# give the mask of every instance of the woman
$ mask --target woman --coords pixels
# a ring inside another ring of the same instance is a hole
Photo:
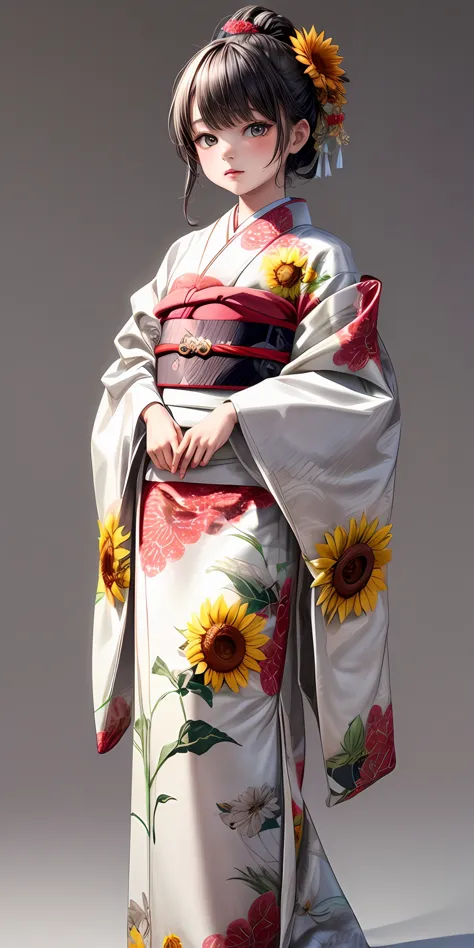
[[[103,376],[104,391],[91,440],[100,534],[100,559],[93,648],[94,705],[99,753],[112,749],[134,719],[128,946],[152,948],[276,948],[316,945],[365,946],[365,938],[328,862],[311,817],[312,788],[303,784],[304,765],[319,733],[327,771],[329,807],[354,796],[395,767],[387,643],[388,616],[386,570],[400,421],[396,383],[391,363],[376,330],[380,281],[359,275],[347,244],[312,225],[306,201],[285,195],[291,174],[308,179],[330,172],[328,143],[346,144],[342,110],[346,79],[337,47],[313,30],[296,31],[288,19],[256,5],[239,10],[185,66],[177,81],[169,116],[179,155],[188,165],[184,211],[199,172],[239,199],[221,219],[174,242],[153,280],[132,296],[132,316],[114,340],[119,357]],[[134,649],[134,672],[128,672],[127,654]]]

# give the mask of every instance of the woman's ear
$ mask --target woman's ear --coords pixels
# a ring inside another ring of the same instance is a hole
[[[308,140],[310,133],[310,127],[308,122],[306,119],[302,119],[293,126],[291,132],[289,152],[295,154],[305,145]]]

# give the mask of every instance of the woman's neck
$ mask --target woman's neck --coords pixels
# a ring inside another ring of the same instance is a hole
[[[247,218],[258,212],[262,208],[276,201],[286,197],[285,189],[281,187],[276,186],[273,180],[271,180],[255,190],[239,197],[238,210],[236,216],[236,226],[238,226]]]

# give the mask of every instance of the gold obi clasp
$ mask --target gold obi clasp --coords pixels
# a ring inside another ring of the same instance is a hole
[[[208,338],[198,337],[188,332],[183,335],[178,347],[179,354],[186,357],[194,355],[198,355],[205,358],[212,350],[212,341]]]

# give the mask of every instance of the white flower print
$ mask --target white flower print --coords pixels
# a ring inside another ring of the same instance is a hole
[[[279,813],[280,807],[274,789],[265,783],[260,787],[249,787],[235,800],[229,802],[230,812],[220,813],[221,820],[232,829],[237,830],[241,836],[253,837],[259,833],[265,821],[270,818],[274,818]]]
[[[265,588],[273,586],[275,581],[265,564],[257,565],[249,563],[237,557],[225,557],[221,559],[214,562],[214,568],[221,569],[225,572],[229,572],[234,573],[245,580],[255,581]]]

